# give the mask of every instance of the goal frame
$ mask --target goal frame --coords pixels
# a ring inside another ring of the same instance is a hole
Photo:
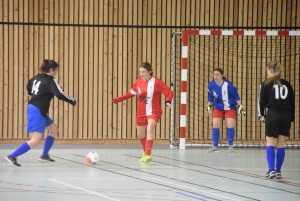
[[[187,102],[188,70],[188,59],[189,37],[191,35],[217,36],[276,36],[300,36],[300,31],[280,30],[275,31],[269,30],[184,30],[181,32],[177,32],[177,34],[181,33],[181,62],[181,76],[180,103],[180,107],[179,112],[180,116],[179,137],[179,144],[175,146],[180,149],[185,149],[186,145],[186,107]],[[171,128],[170,138],[171,144],[172,142],[172,130]],[[169,146],[174,147],[174,143]],[[171,126],[172,124],[174,122],[171,122]]]

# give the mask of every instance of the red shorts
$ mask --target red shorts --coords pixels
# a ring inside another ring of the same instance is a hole
[[[153,115],[138,117],[136,117],[136,125],[139,126],[146,126],[148,125],[148,121],[149,119],[153,119],[157,122],[159,122],[160,118],[161,118],[162,114],[151,114]]]
[[[226,117],[227,118],[234,118],[235,120],[237,113],[237,111],[235,110],[224,110],[214,109],[213,112],[213,118],[221,118],[225,119],[225,115]]]

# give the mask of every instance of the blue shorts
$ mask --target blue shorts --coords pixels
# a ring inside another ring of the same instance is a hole
[[[27,118],[28,116],[27,124],[27,132],[38,132],[44,134],[45,128],[52,124],[53,122],[53,120],[48,117],[50,116],[44,117],[41,113],[41,112],[39,108],[31,104],[29,104],[27,108]]]

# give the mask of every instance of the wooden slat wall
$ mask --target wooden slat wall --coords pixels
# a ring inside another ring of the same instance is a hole
[[[171,34],[186,29],[226,29],[230,28],[241,29],[253,29],[260,27],[278,29],[299,29],[300,25],[300,2],[296,0],[287,1],[283,0],[167,0],[63,0],[0,0],[0,140],[6,142],[28,139],[26,128],[26,107],[28,103],[26,87],[28,79],[37,74],[39,66],[43,58],[58,60],[60,66],[57,78],[60,84],[66,93],[75,97],[79,103],[74,107],[55,98],[52,102],[49,114],[60,128],[58,139],[62,142],[69,140],[78,140],[84,142],[99,140],[112,140],[116,141],[136,139],[135,119],[136,105],[136,99],[134,98],[117,105],[111,103],[112,98],[125,93],[129,91],[134,81],[139,77],[138,66],[145,61],[151,62],[154,68],[154,74],[170,85]],[[170,125],[169,120],[170,112],[162,105],[164,113],[156,131],[156,139],[167,140],[169,136]],[[264,70],[256,69],[260,73]]]

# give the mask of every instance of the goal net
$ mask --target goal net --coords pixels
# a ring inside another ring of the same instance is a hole
[[[299,138],[299,125],[300,121],[299,116],[300,108],[299,95],[300,41],[300,31],[257,31],[185,30],[179,33],[174,33],[172,39],[172,65],[171,74],[172,86],[175,93],[173,103],[173,108],[171,112],[171,127],[170,139],[171,147],[178,147],[183,150],[186,146],[207,146],[212,144],[212,117],[207,117],[205,113],[208,100],[208,83],[213,80],[213,69],[219,67],[224,70],[224,76],[235,85],[240,95],[242,104],[247,113],[245,117],[238,116],[236,120],[234,146],[246,147],[253,146],[265,146],[265,124],[258,121],[258,113],[257,104],[259,93],[259,86],[262,81],[266,79],[266,66],[268,62],[275,60],[281,63],[282,69],[281,76],[290,82],[293,87],[295,92],[296,102],[295,121],[292,125],[289,138],[287,140],[287,146],[299,148],[300,143]],[[220,146],[227,146],[227,130],[226,123],[224,120],[220,129]]]

